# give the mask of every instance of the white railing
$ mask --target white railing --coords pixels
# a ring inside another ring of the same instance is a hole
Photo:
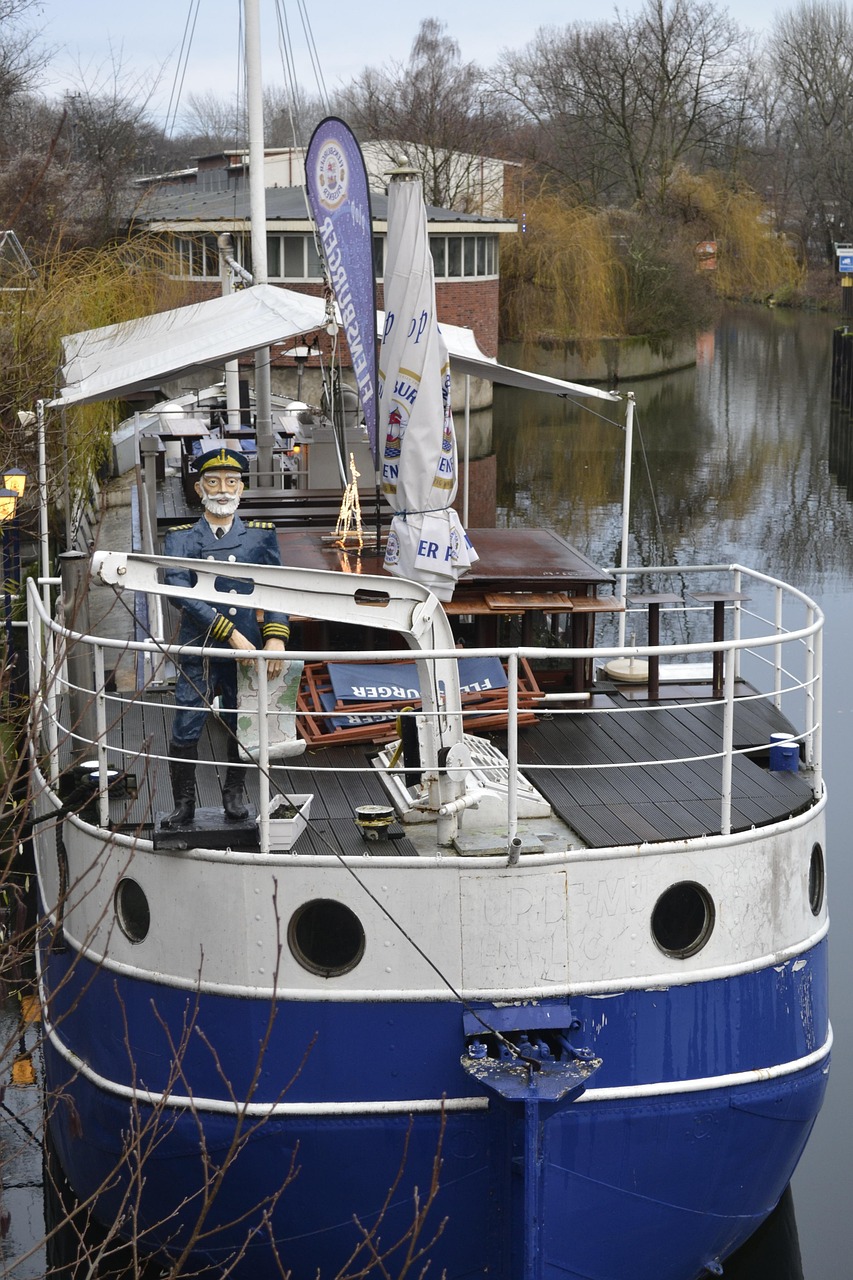
[[[727,576],[738,593],[745,579],[755,593],[766,595],[772,618],[757,613],[752,600],[733,605],[733,637],[716,642],[703,640],[573,648],[495,646],[459,649],[370,650],[370,661],[395,662],[407,657],[427,664],[440,659],[445,680],[450,658],[498,657],[507,664],[507,848],[517,833],[518,699],[518,665],[521,658],[546,664],[593,661],[599,665],[621,658],[683,662],[718,652],[724,656],[723,727],[719,750],[665,760],[567,765],[558,760],[539,767],[551,769],[624,769],[711,759],[720,760],[720,832],[726,836],[731,830],[734,715],[736,683],[745,659],[770,672],[771,692],[745,696],[766,699],[777,708],[801,702],[790,721],[803,725],[795,739],[801,744],[815,797],[822,793],[822,611],[806,595],[772,577],[736,565],[628,570],[627,578],[698,575]],[[60,747],[73,759],[97,759],[100,784],[97,809],[101,826],[109,826],[109,771],[126,772],[134,751],[108,744],[109,729],[127,707],[127,700],[106,692],[105,675],[118,656],[138,653],[177,660],[182,653],[211,654],[206,650],[80,634],[48,617],[42,599],[45,583],[28,582],[28,629],[34,739],[47,759],[51,784],[58,781]],[[678,703],[632,703],[606,706],[588,705],[568,693],[561,708],[558,695],[546,695],[549,716],[660,715]],[[265,719],[262,715],[258,758],[260,851],[269,850],[270,780],[279,766],[270,763]],[[365,661],[364,649],[293,651],[287,657],[308,662]],[[694,627],[704,610],[694,605],[664,610],[665,625],[671,630],[675,618]],[[307,765],[298,757],[285,763],[287,770],[317,774],[323,764],[316,751]],[[266,661],[277,655],[256,651],[259,668],[259,706],[267,701]],[[435,711],[419,715],[447,721],[447,693],[433,687]],[[463,790],[443,802],[445,815],[465,808]],[[423,771],[441,776],[438,757],[421,761]],[[86,652],[90,683],[78,677],[80,652]],[[784,624],[784,616],[794,608],[801,614],[801,625]],[[238,659],[234,650],[216,649],[216,659]],[[464,713],[476,730],[477,709],[466,708]],[[441,743],[442,731],[428,734],[428,743]],[[134,695],[134,706],[145,704],[145,690]],[[228,574],[236,576],[242,566],[228,564]],[[241,607],[254,602],[253,596],[240,596]]]

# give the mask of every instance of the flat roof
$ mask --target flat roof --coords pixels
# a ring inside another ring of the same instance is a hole
[[[231,224],[248,222],[250,218],[250,195],[248,189],[220,191],[204,191],[197,187],[165,184],[148,190],[133,214],[133,223],[149,225],[183,223],[187,230],[207,230],[209,224],[220,224],[217,229],[230,229]],[[294,223],[293,229],[303,229],[310,222],[303,187],[266,187],[266,223]],[[516,230],[517,223],[511,219],[496,218],[427,206],[427,218],[431,229],[470,231],[476,229],[498,233],[507,233]],[[374,230],[384,230],[387,225],[388,196],[382,192],[370,192]],[[167,229],[160,225],[154,229]]]

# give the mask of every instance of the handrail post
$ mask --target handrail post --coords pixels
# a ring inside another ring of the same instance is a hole
[[[518,758],[518,652],[512,649],[507,656],[507,675],[508,679],[507,700],[507,742],[508,776],[507,802],[508,822],[508,848],[516,836],[518,824],[518,805],[517,782]]]
[[[106,830],[109,824],[109,803],[106,714],[105,671],[104,654],[101,644],[94,647],[96,729],[97,733],[96,745],[97,749],[99,789],[98,799],[99,825]]]
[[[736,599],[734,608],[733,627],[733,638],[735,642],[735,646],[730,655],[731,660],[729,665],[735,665],[735,678],[739,680],[741,673],[741,663],[742,651],[740,644],[742,625],[742,603]],[[733,574],[733,588],[736,594],[740,594],[742,590],[742,574],[738,568]]]
[[[627,582],[628,550],[630,531],[630,511],[631,477],[633,445],[633,428],[635,401],[634,394],[629,392],[626,397],[625,441],[620,565],[621,573],[619,598],[623,607],[619,617],[619,647],[624,649],[626,624],[625,609],[627,597]]]
[[[259,841],[261,851],[267,854],[270,850],[270,824],[269,753],[268,698],[268,676],[266,659],[258,658],[253,660],[258,666],[258,698],[257,702],[258,728]]]
[[[814,794],[819,798],[822,788],[822,754],[823,696],[823,631],[822,626],[814,635],[814,678],[812,686],[814,691],[813,734],[808,741],[813,744],[812,760],[813,764]]]
[[[735,662],[730,661],[725,664],[724,687],[723,742],[721,792],[721,834],[725,836],[731,834],[734,717]]]
[[[782,650],[782,639],[783,601],[782,588],[778,586],[774,589],[775,600],[774,623],[776,634],[779,638],[774,648],[774,689],[773,704],[777,709],[781,709],[782,671],[783,667]]]
[[[28,655],[30,676],[32,741],[39,757],[44,756],[44,739],[47,739],[47,755],[48,775],[52,786],[57,787],[59,775],[56,684],[53,658],[55,653],[53,633],[42,624],[36,603],[39,598],[37,581],[31,578],[27,581],[28,605]],[[54,672],[53,678],[48,679],[48,670]]]
[[[93,668],[91,656],[74,634],[65,637],[64,647],[69,686],[70,723],[75,743],[72,753],[75,760],[87,751],[85,744],[94,741],[97,730],[96,716],[93,712],[96,690],[93,686]],[[88,590],[89,556],[79,552],[65,552],[60,555],[65,628],[70,632],[85,636],[89,631]]]
[[[805,642],[805,670],[803,686],[805,696],[804,717],[804,725],[806,745],[806,762],[811,763],[813,752],[811,741],[812,735],[815,725],[815,693],[814,689],[815,675],[815,636],[811,635]],[[814,619],[814,610],[807,606],[806,613],[807,626],[813,625]]]
[[[157,555],[156,534],[156,505],[157,497],[156,466],[161,444],[159,436],[152,435],[139,436],[139,448],[143,481],[140,506],[143,546],[144,554]]]
[[[142,484],[137,486],[137,490],[143,546],[145,554],[158,555],[157,520],[157,495],[156,468],[160,445],[159,437],[151,435],[137,436],[142,477]],[[147,598],[151,631],[158,640],[164,638],[163,603],[159,596],[149,594]],[[163,664],[161,655],[144,652],[142,660],[144,673],[143,685],[155,678],[158,666]]]
[[[58,723],[58,702],[57,685],[58,675],[56,660],[58,648],[54,633],[49,630],[42,651],[42,664],[41,677],[44,684],[44,696],[47,706],[47,730],[49,775],[52,786],[56,786],[59,778]]]

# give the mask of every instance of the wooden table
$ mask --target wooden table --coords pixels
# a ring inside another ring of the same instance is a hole
[[[630,606],[643,605],[648,606],[648,643],[650,647],[660,645],[660,605],[665,604],[679,604],[682,600],[678,594],[661,592],[634,596],[629,601]],[[647,696],[649,700],[657,700],[659,696],[659,672],[660,656],[655,654],[648,657],[648,677]]]
[[[459,581],[454,592],[453,603],[460,606],[469,601],[483,598],[485,594],[513,593],[566,592],[571,595],[596,595],[600,587],[613,584],[613,576],[597,566],[563,538],[548,529],[469,529],[469,537],[480,558]],[[384,546],[376,553],[374,532],[369,527],[365,533],[365,548],[360,552],[335,547],[316,529],[284,529],[279,531],[279,544],[283,563],[295,567],[339,570],[383,575]]]
[[[556,618],[567,616],[571,648],[591,648],[594,642],[594,622],[598,613],[619,611],[624,607],[613,595],[599,596],[601,589],[612,590],[613,578],[554,531],[537,529],[489,529],[469,529],[469,537],[480,558],[456,585],[452,600],[443,605],[450,618],[472,617],[476,644],[486,648],[498,643],[498,625],[502,617],[521,618],[522,644],[532,643],[535,615],[549,614]],[[336,546],[316,528],[279,529],[278,538],[283,564],[295,567],[383,575],[384,547],[377,553],[371,533],[365,536],[366,545],[360,553]],[[591,680],[592,659],[575,663],[572,678],[574,690],[583,690]]]
[[[750,597],[742,592],[731,590],[691,592],[692,599],[702,603],[711,603],[713,607],[713,642],[718,643],[725,639],[725,605],[747,601]],[[723,697],[724,665],[724,653],[716,649],[713,653],[713,670],[712,697],[719,699]]]

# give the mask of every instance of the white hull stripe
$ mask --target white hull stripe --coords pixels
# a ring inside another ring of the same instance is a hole
[[[393,1101],[297,1103],[240,1103],[235,1101],[155,1092],[114,1082],[96,1072],[63,1043],[46,1018],[44,1027],[52,1046],[75,1071],[96,1087],[114,1096],[161,1108],[187,1109],[202,1112],[266,1118],[333,1115],[382,1115],[486,1110],[489,1104],[488,1096],[441,1099],[416,1099]],[[665,1096],[746,1086],[777,1079],[804,1071],[828,1057],[832,1046],[832,1028],[822,1048],[797,1060],[751,1071],[691,1080],[588,1090],[579,1097],[578,1102],[604,1102]]]
[[[765,1068],[713,1077],[671,1082],[588,1090],[578,1097],[580,1102],[596,1102],[646,1098],[746,1086],[778,1079],[805,1071],[828,1058],[832,1048],[833,1034],[830,1026],[826,1040],[820,1048],[799,1059]]]
[[[493,989],[457,988],[460,996],[467,1002],[540,1000],[551,998],[621,994],[628,991],[664,990],[678,986],[729,979],[781,965],[808,953],[827,936],[829,928],[828,917],[813,934],[785,948],[740,962],[701,969],[684,969],[679,972],[624,976],[606,981],[579,981],[497,991]],[[64,929],[63,940],[95,967],[160,986],[203,994],[283,1002],[377,1003],[382,1002],[432,1002],[448,999],[448,988],[337,989],[333,992],[307,988],[271,988],[206,981],[198,975],[187,977],[144,969],[118,961],[85,945]],[[46,917],[55,929],[56,917],[51,914]]]

